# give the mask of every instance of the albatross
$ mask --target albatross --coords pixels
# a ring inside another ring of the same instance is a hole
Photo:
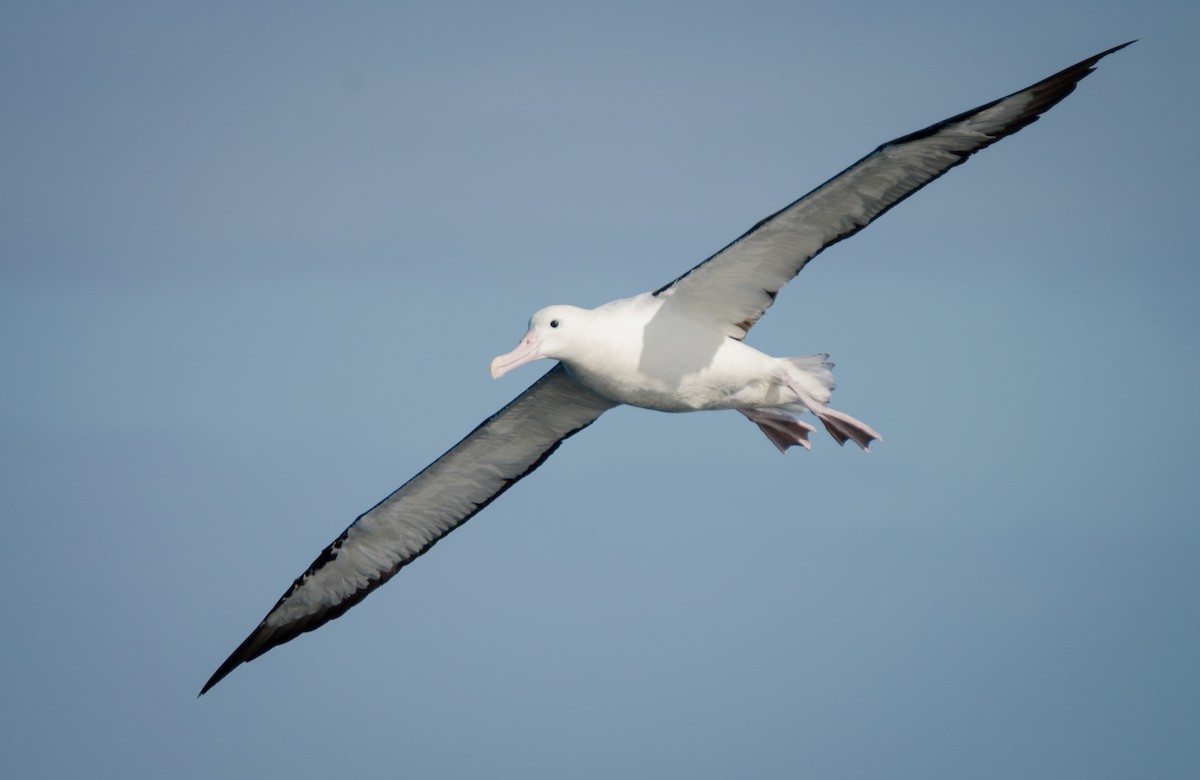
[[[850,440],[864,450],[881,436],[869,425],[828,405],[835,385],[827,355],[774,358],[745,343],[746,334],[775,300],[779,291],[824,249],[851,236],[910,195],[982,149],[1028,125],[1066,97],[1102,58],[1129,45],[1131,41],[1086,59],[1031,86],[882,145],[803,197],[764,219],[721,250],[659,289],[589,309],[560,305],[536,311],[516,348],[491,362],[493,379],[541,358],[558,361],[546,374],[404,485],[355,520],[316,559],[202,687],[201,696],[238,666],[340,616],[542,464],[561,444],[615,406],[626,404],[667,412],[734,409],[749,418],[781,452],[795,445],[808,449],[816,426],[799,417],[810,413],[840,445]]]

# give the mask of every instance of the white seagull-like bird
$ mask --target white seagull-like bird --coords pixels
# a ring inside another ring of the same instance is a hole
[[[763,220],[723,249],[661,289],[590,309],[555,305],[535,313],[517,349],[492,361],[493,378],[541,357],[560,361],[556,366],[415,477],[356,520],[326,548],[204,685],[202,695],[242,663],[338,617],[536,468],[568,438],[617,405],[628,404],[669,412],[735,408],[755,423],[781,452],[796,444],[809,449],[813,426],[796,417],[810,411],[841,445],[850,440],[864,449],[880,436],[869,425],[827,406],[834,384],[826,354],[795,358],[773,358],[743,343],[745,335],[774,301],[778,292],[823,249],[858,232],[881,214],[976,152],[1030,124],[1072,92],[1099,60],[1128,43],[1095,55],[1029,87],[883,145],[808,194]]]

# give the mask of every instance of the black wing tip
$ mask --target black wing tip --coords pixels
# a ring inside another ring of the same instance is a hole
[[[313,630],[342,614],[377,586],[379,582],[335,606],[282,627],[267,627],[266,618],[259,625],[231,654],[213,674],[201,689],[198,698],[203,695],[239,666],[252,660],[308,631]],[[350,530],[346,529],[336,540],[323,549],[303,575],[295,580],[286,592],[281,596],[268,614],[268,618],[300,587],[308,576],[319,570],[336,557],[336,552]]]
[[[932,136],[947,127],[967,119],[1011,98],[1026,93],[1032,94],[1035,98],[1025,109],[1022,114],[984,145],[972,150],[967,156],[1003,138],[1013,134],[1036,121],[1044,114],[1071,94],[1082,79],[1094,71],[1098,61],[1136,42],[1140,39],[1133,39],[1086,58],[1055,73],[1027,87],[995,100],[940,121],[930,126],[887,142],[876,148],[873,154],[901,144]]]
[[[1098,61],[1104,57],[1116,52],[1140,41],[1140,38],[1135,38],[1123,43],[1115,46],[1096,55],[1092,58],[1094,61]]]
[[[1043,85],[1049,85],[1055,82],[1068,80],[1076,83],[1093,71],[1100,60],[1137,42],[1140,39],[1134,39],[1112,47],[1072,65],[1032,86],[1027,89],[1035,89]]]
[[[260,624],[230,655],[217,669],[200,690],[198,697],[202,696],[243,663],[249,662],[287,639],[271,641],[275,630],[267,628],[264,624]]]
[[[367,585],[335,604],[281,626],[267,626],[267,619],[285,602],[308,575],[319,569],[335,557],[329,553],[347,534],[343,533],[339,538],[322,552],[302,577],[296,580],[259,625],[229,656],[203,686],[198,696],[202,696],[239,666],[263,655],[269,651],[321,626],[341,616],[386,582],[408,563],[428,550],[438,539],[432,541],[411,559],[400,561],[392,568],[371,579]]]
[[[243,663],[243,659],[239,658],[235,653],[222,664],[203,686],[197,696],[197,699],[201,697],[222,680],[239,665]]]
[[[1135,43],[1139,39],[1133,39],[1086,58],[1032,85],[1007,97],[1010,97],[1026,92],[1032,92],[1040,98],[1028,111],[1032,112],[1043,113],[1070,94],[1081,80],[1094,71],[1096,66],[1100,60]],[[1008,98],[1003,98],[994,103],[998,103]]]
[[[372,592],[398,570],[399,566],[337,604],[281,626],[267,626],[266,618],[226,659],[203,686],[198,696],[202,696],[240,665],[252,661],[273,649],[290,641],[307,632],[313,631],[326,623],[339,617]]]

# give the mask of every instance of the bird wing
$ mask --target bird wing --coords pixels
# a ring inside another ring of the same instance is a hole
[[[578,432],[616,404],[591,393],[573,380],[559,364],[407,483],[358,518],[326,548],[204,685],[201,696],[240,664],[342,615],[403,568],[545,461],[565,439]]]
[[[779,290],[822,250],[858,232],[898,203],[978,151],[1036,121],[1039,116],[1069,95],[1100,59],[1129,45],[1132,41],[1095,55],[1025,89],[886,143],[795,202],[764,219],[726,247],[653,294],[691,318],[710,323],[732,338],[741,339],[773,303]]]

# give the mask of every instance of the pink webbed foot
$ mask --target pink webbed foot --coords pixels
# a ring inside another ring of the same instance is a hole
[[[851,416],[820,403],[796,384],[786,373],[779,378],[798,396],[801,403],[816,415],[831,436],[842,446],[847,440],[852,440],[865,451],[869,453],[869,445],[872,440],[882,441],[882,437],[875,430],[865,423]]]
[[[869,445],[872,440],[882,440],[881,436],[868,425],[848,415],[825,406],[821,411],[813,410],[824,426],[829,434],[842,446],[848,440],[852,440],[865,451],[869,453]]]
[[[791,446],[798,445],[811,450],[811,445],[808,439],[809,434],[816,431],[814,427],[806,423],[796,420],[784,413],[769,409],[738,409],[741,413],[756,424],[782,454]]]

